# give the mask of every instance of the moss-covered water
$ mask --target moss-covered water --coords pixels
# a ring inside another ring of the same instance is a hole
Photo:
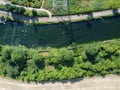
[[[120,16],[116,16],[118,17],[107,18],[103,18],[96,20],[86,21],[82,22],[70,23],[50,24],[51,25],[29,25],[19,22],[13,22],[9,21],[5,23],[7,24],[0,24],[0,44],[15,45],[24,45],[28,47],[51,46],[56,47],[65,46],[72,43],[73,42],[80,43],[91,42],[95,41],[111,39],[116,38],[120,38]]]

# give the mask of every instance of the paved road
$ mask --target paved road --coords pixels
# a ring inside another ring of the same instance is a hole
[[[80,79],[76,79],[69,81],[66,80],[52,83],[51,82],[47,83],[33,84],[35,83],[30,84],[16,81],[15,80],[3,79],[1,77],[0,82],[0,90],[120,90],[120,76],[116,76],[110,75],[104,78],[100,77],[89,78],[86,78],[82,80]]]

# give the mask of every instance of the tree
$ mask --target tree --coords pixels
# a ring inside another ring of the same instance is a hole
[[[12,5],[8,4],[6,4],[6,8],[10,11],[14,11],[12,10],[14,9]]]
[[[62,63],[64,65],[68,66],[72,66],[73,64],[74,59],[73,54],[73,52],[69,50],[63,49],[61,49],[59,53],[61,61],[60,59],[60,63]]]
[[[19,7],[18,12],[20,14],[24,14],[25,10],[26,11],[24,7]]]
[[[37,11],[33,9],[32,12],[33,16],[37,16]]]
[[[20,72],[19,71],[19,67],[17,66],[14,67],[9,64],[6,63],[4,68],[4,72],[3,70],[5,76],[10,76],[8,77],[16,78],[16,76],[18,76]]]
[[[2,61],[6,62],[11,59],[12,48],[9,47],[5,47],[5,49],[4,47],[1,53],[2,57],[1,58]]]
[[[21,70],[26,66],[27,56],[27,51],[25,50],[21,50],[23,49],[16,48],[16,50],[15,48],[11,54],[11,59],[13,63],[14,61],[15,65],[18,65],[19,66]]]
[[[34,54],[32,59],[34,60],[36,65],[37,65],[38,68],[43,69],[45,64],[44,59],[41,54],[37,52],[37,53]]]

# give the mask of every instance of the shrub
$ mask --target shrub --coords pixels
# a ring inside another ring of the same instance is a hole
[[[8,47],[4,47],[2,50],[1,55],[2,55],[1,60],[3,60],[5,62],[11,59],[12,48]]]
[[[67,8],[61,7],[58,8],[57,6],[57,8],[53,10],[52,1],[53,0],[46,0],[46,2],[44,4],[44,8],[49,10],[52,11],[53,15],[66,15],[66,14],[68,15],[73,14],[88,13],[95,11],[97,11],[109,9],[116,9],[120,7],[120,0],[113,0],[115,1],[111,0],[88,0],[90,1],[86,0],[68,0],[68,6]],[[43,0],[29,0],[31,1],[25,0],[10,0],[13,4],[17,4],[26,6],[31,7],[40,8],[42,1]],[[46,14],[44,15],[45,14],[40,14],[40,16],[46,16]]]
[[[32,58],[35,62],[35,63],[39,69],[44,69],[44,65],[45,65],[44,59],[40,53],[36,53],[32,56],[34,57]]]
[[[20,72],[19,71],[19,67],[17,66],[14,67],[8,64],[5,66],[5,73],[3,73],[7,76],[14,78],[16,78],[16,76],[18,76]]]
[[[60,56],[60,60],[61,58],[60,63],[62,63],[63,65],[72,66],[74,61],[73,52],[71,51],[69,51],[65,49],[61,49],[59,54]]]
[[[19,48],[15,48],[11,54],[11,58],[12,62],[13,62],[20,67],[21,71],[26,65],[27,57],[27,51]]]
[[[7,10],[12,12],[20,14],[24,14],[25,10],[26,11],[24,7],[19,7],[8,4],[6,4],[6,6]]]
[[[37,11],[33,9],[32,11],[33,15],[33,16],[37,16]]]
[[[24,7],[19,7],[18,12],[18,14],[24,14],[25,10],[26,11]]]
[[[22,47],[18,47],[2,46],[0,48],[1,53],[0,60],[0,75],[8,76],[13,78],[17,78],[21,80],[28,81],[42,81],[57,80],[70,79],[79,77],[92,76],[97,75],[101,75],[112,74],[112,73],[116,74],[120,74],[120,41],[118,40],[110,40],[112,41],[102,42],[97,42],[79,45],[76,46],[77,51],[79,54],[77,55],[73,54],[77,52],[71,49],[62,48],[58,49],[52,48],[48,50],[51,50],[46,53],[50,53],[46,56],[42,56],[43,54],[37,50],[35,49],[27,49]]]
[[[39,12],[38,10],[37,15],[41,17],[45,17],[48,16],[48,13],[40,11]]]
[[[12,10],[14,9],[12,5],[8,4],[6,4],[6,8],[10,11],[14,11]]]

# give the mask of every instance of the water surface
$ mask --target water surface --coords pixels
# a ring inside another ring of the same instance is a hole
[[[29,25],[19,22],[15,22],[7,21],[6,24],[0,24],[0,44],[15,45],[24,45],[28,47],[33,47],[46,46],[59,47],[68,45],[72,43],[73,42],[79,43],[83,43],[97,41],[106,40],[116,38],[120,38],[120,16],[115,16],[117,17],[107,18],[103,18],[96,20],[86,21],[82,22],[70,23],[50,24],[51,25],[35,25],[29,24]]]

